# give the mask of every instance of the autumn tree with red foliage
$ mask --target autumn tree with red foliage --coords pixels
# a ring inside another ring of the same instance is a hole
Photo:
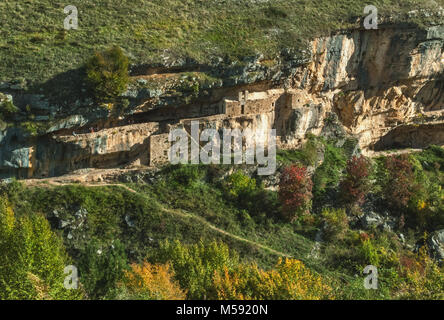
[[[370,163],[367,158],[361,155],[360,157],[353,156],[347,163],[346,171],[346,175],[345,179],[341,182],[340,186],[341,194],[343,199],[347,204],[354,205],[359,205],[363,203],[365,199],[365,196],[368,192],[370,188],[369,180],[370,170]]]
[[[411,164],[407,155],[404,154],[399,156],[390,156],[386,158],[385,165],[387,172],[387,177],[384,188],[385,195],[389,205],[397,209],[401,209],[407,207],[409,201],[413,195],[416,184],[415,181],[415,177],[412,164]]]
[[[309,209],[311,204],[313,184],[311,178],[308,174],[306,168],[295,165],[293,165],[284,169],[281,176],[279,187],[279,198],[282,204],[284,214],[291,222],[300,214],[306,213]]]

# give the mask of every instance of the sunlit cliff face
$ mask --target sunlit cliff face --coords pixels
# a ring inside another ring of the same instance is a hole
[[[265,85],[224,88],[218,93],[219,99],[210,103],[207,110],[201,106],[187,106],[179,112],[173,109],[173,113],[147,113],[143,121],[102,129],[97,132],[83,132],[76,135],[56,132],[38,137],[18,138],[14,128],[0,128],[0,173],[4,176],[34,177],[59,175],[81,168],[110,168],[128,164],[147,165],[157,165],[167,161],[165,138],[171,128],[190,119],[199,119],[217,128],[249,128],[266,137],[271,129],[276,129],[278,146],[285,148],[299,148],[309,133],[321,135],[333,113],[344,131],[356,137],[361,148],[365,154],[390,148],[421,148],[431,144],[444,145],[444,26],[437,26],[426,29],[384,28],[376,30],[358,30],[313,40],[311,47],[311,59],[307,65],[299,67],[294,77],[289,79],[286,86]]]

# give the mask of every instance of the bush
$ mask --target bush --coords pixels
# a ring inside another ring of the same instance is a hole
[[[174,165],[169,168],[169,177],[171,182],[182,185],[186,187],[190,186],[195,182],[203,178],[205,173],[198,165],[183,165]]]
[[[345,235],[349,228],[349,221],[346,213],[344,209],[335,209],[325,208],[322,212],[321,216],[324,223],[325,238],[329,240],[339,240],[344,239]]]
[[[412,164],[411,164],[407,155],[402,155],[398,156],[390,156],[385,159],[385,167],[387,171],[387,175],[384,187],[385,196],[388,203],[393,209],[401,209],[406,208],[413,194],[414,189],[416,186],[415,177]]]
[[[175,278],[179,281],[180,286],[187,289],[188,293],[187,297],[190,299],[204,299],[216,296],[213,289],[213,276],[216,272],[220,272],[226,268],[230,270],[239,263],[239,258],[236,252],[230,252],[229,247],[223,243],[216,242],[206,243],[201,242],[194,245],[183,245],[178,241],[171,243],[166,240],[161,246],[154,259],[160,264],[170,263],[175,274]]]
[[[311,206],[312,192],[312,182],[305,167],[301,167],[294,165],[284,169],[281,176],[279,187],[279,198],[282,204],[284,216],[292,222],[297,216],[308,212]]]
[[[6,95],[0,93],[0,119],[10,119],[13,115],[19,111],[19,108],[14,105],[13,102],[8,99]]]
[[[227,178],[224,184],[224,189],[228,196],[233,199],[237,201],[242,202],[246,201],[252,195],[256,189],[256,180],[251,178],[244,174],[240,170],[231,175]]]
[[[380,263],[380,256],[379,252],[378,247],[374,242],[372,239],[363,239],[361,245],[360,250],[366,262],[367,263],[378,267]]]
[[[255,265],[241,265],[233,271],[225,269],[220,273],[214,274],[214,285],[216,289],[218,299],[225,300],[312,300],[326,299],[330,297],[331,288],[323,282],[322,278],[314,274],[300,261],[292,259],[279,260],[274,269],[267,271],[261,270]]]
[[[262,183],[257,183],[256,179],[251,178],[240,171],[237,171],[225,179],[222,185],[223,190],[227,198],[232,201],[236,208],[240,209],[239,214],[239,218],[242,223],[243,228],[249,226],[253,229],[253,222],[260,223],[265,222],[265,217],[276,218],[275,210],[280,206],[276,193],[265,189]]]
[[[428,147],[423,151],[421,153],[415,154],[415,156],[421,163],[424,168],[428,170],[434,171],[437,170],[444,171],[444,148],[435,145],[431,145]]]
[[[96,52],[92,58],[86,63],[86,78],[97,100],[102,102],[113,101],[126,90],[129,81],[128,68],[129,63],[121,48],[117,47],[114,47],[103,52]]]
[[[341,182],[340,187],[342,197],[345,203],[352,205],[358,204],[359,205],[363,203],[366,195],[370,188],[369,178],[370,172],[370,164],[368,160],[363,156],[358,157],[354,156],[347,162],[346,175],[345,179]]]
[[[173,279],[174,275],[169,265],[155,265],[145,262],[142,265],[132,264],[130,271],[125,271],[124,281],[120,286],[121,293],[120,298],[127,300],[185,300],[186,296],[186,292],[180,288],[177,282]]]

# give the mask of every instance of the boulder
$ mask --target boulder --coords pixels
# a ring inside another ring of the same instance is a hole
[[[365,229],[369,229],[373,227],[378,227],[384,224],[384,218],[380,215],[372,211],[371,212],[364,214],[361,219],[361,223],[363,228]]]

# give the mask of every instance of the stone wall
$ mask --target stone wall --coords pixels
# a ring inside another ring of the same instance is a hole
[[[149,149],[149,166],[158,166],[168,162],[168,152],[170,145],[168,138],[168,133],[161,134],[155,135],[150,136]]]

